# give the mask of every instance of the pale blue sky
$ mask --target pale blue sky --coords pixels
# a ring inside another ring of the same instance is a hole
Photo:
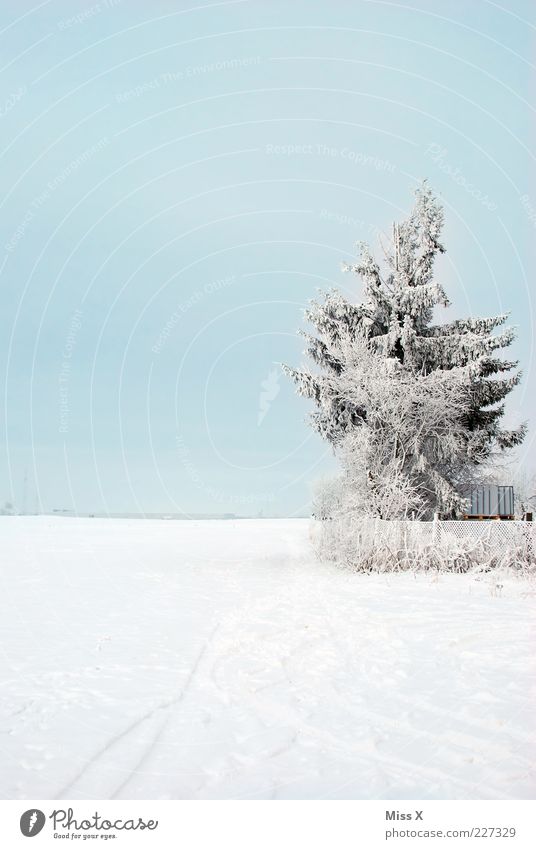
[[[533,291],[536,191],[534,184],[534,55],[536,8],[530,0],[377,2],[247,0],[229,3],[158,2],[3,2],[0,11],[1,74],[0,79],[1,174],[0,251],[2,302],[0,339],[4,409],[0,500],[11,498],[22,508],[24,471],[28,469],[27,508],[33,508],[38,491],[42,509],[171,511],[300,514],[308,510],[311,481],[334,464],[324,443],[307,429],[305,403],[275,370],[277,361],[301,362],[302,309],[319,286],[336,285],[358,299],[359,283],[339,271],[361,238],[376,242],[376,233],[408,210],[417,181],[426,176],[445,204],[447,253],[437,271],[453,302],[450,315],[490,314],[509,309],[520,333],[515,352],[526,370],[523,386],[508,403],[511,421],[533,417]],[[532,469],[532,427],[519,464]]]

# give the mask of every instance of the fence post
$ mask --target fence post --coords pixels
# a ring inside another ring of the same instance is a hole
[[[440,540],[441,529],[439,517],[439,512],[434,512],[433,523],[433,535],[432,533],[434,547],[439,549],[440,545],[441,539]]]

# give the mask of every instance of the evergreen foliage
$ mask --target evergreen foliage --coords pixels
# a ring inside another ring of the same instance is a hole
[[[412,377],[416,387],[435,373],[441,373],[441,379],[427,383],[443,393],[451,376],[456,397],[456,419],[452,423],[458,442],[452,461],[447,463],[438,445],[430,452],[430,440],[414,443],[414,451],[422,451],[422,456],[398,457],[395,439],[395,456],[388,457],[412,486],[417,486],[421,498],[424,492],[428,512],[438,509],[453,512],[463,504],[460,490],[476,468],[489,460],[494,451],[509,449],[521,443],[525,435],[525,425],[511,431],[501,426],[505,399],[521,378],[517,362],[503,359],[499,353],[516,338],[513,329],[504,326],[508,316],[463,319],[441,324],[434,321],[438,308],[449,307],[448,296],[434,276],[434,260],[445,251],[441,241],[444,211],[425,182],[416,192],[416,202],[407,220],[394,225],[391,242],[384,252],[384,261],[381,267],[366,244],[361,243],[357,262],[344,268],[362,279],[365,294],[361,303],[353,304],[335,289],[326,293],[322,301],[313,301],[304,315],[317,332],[304,335],[307,342],[306,353],[317,369],[284,367],[285,372],[295,381],[298,393],[316,402],[311,425],[338,450],[345,445],[346,459],[350,441],[366,431],[370,442],[371,398],[378,398],[378,392],[366,394],[354,390],[363,383],[364,369],[371,367],[370,357],[379,358],[378,381],[382,373],[381,362],[397,367],[388,381],[384,376],[385,392],[392,392],[392,375],[399,373],[404,384]],[[419,405],[415,406],[415,425],[418,429]],[[364,479],[375,489],[368,469]],[[376,433],[377,440],[382,440],[381,427]],[[356,358],[356,344],[363,355]],[[361,462],[367,462],[361,451]]]

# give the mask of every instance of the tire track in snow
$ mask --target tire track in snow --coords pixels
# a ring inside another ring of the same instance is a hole
[[[145,750],[141,757],[128,775],[110,797],[115,800],[122,791],[150,758],[155,747],[161,738],[168,725],[172,715],[170,710],[167,715],[149,746]],[[214,627],[198,655],[179,694],[168,703],[166,707],[174,707],[182,702],[195,677],[204,657],[216,634],[220,625],[219,621]]]
[[[212,630],[200,651],[181,690],[175,697],[159,704],[134,721],[126,728],[118,734],[114,736],[100,749],[93,756],[79,771],[72,780],[61,789],[56,799],[66,798],[72,789],[93,767],[112,750],[126,739],[144,723],[149,721],[161,711],[169,711],[147,747],[127,776],[108,798],[115,799],[120,794],[149,759],[155,747],[165,731],[172,716],[171,709],[183,700],[198,670],[200,665],[222,622],[218,622]],[[284,540],[287,550],[287,555],[290,562],[303,558],[303,551],[292,535],[287,534]]]
[[[87,774],[89,770],[144,723],[148,721],[160,711],[168,711],[167,715],[149,745],[128,775],[109,798],[116,798],[118,793],[125,787],[140,767],[147,759],[166,728],[171,715],[170,709],[180,703],[184,698],[195,676],[203,658],[219,627],[219,621],[214,627],[200,650],[183,686],[177,695],[159,704],[134,721],[122,731],[114,736],[100,749],[90,759],[68,783],[62,787],[56,796],[57,800],[69,797],[70,791]]]

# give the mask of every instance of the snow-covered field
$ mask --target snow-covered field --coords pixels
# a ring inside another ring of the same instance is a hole
[[[307,520],[198,521],[194,522],[8,517],[0,519],[1,599],[0,796],[14,798],[534,798],[536,753],[535,636],[535,586],[523,581],[468,576],[359,576],[315,563],[310,549]]]

